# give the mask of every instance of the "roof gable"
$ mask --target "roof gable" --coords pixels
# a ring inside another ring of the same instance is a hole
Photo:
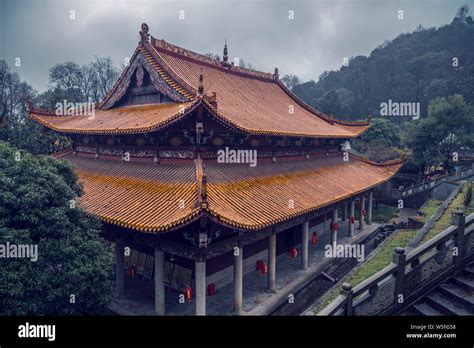
[[[113,108],[130,89],[133,86],[141,87],[143,83],[145,75],[150,79],[152,84],[156,91],[167,97],[173,101],[182,103],[191,100],[191,95],[168,76],[159,65],[152,60],[150,55],[140,45],[135,52],[128,66],[124,71],[116,83],[108,94],[100,104],[98,108],[105,109]]]

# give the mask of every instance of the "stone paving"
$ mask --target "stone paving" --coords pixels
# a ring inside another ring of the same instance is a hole
[[[322,270],[327,268],[334,259],[329,259],[324,256],[324,246],[330,243],[331,231],[322,232],[325,227],[321,224],[315,227],[318,234],[318,245],[314,248],[310,243],[309,250],[308,270],[304,271],[300,269],[300,256],[292,260],[288,252],[277,257],[276,264],[276,293],[270,293],[266,292],[267,282],[267,276],[256,270],[243,275],[243,315],[265,315],[290,293],[295,292],[317,276]],[[127,299],[121,300],[115,299],[110,307],[112,311],[122,315],[154,315],[154,296],[153,283],[143,281],[139,279],[127,279],[126,284]],[[206,315],[232,315],[233,299],[233,283],[218,289],[214,296],[207,296]],[[183,304],[179,302],[179,293],[167,288],[166,293],[166,314],[171,315],[195,315],[195,303],[194,299]],[[340,222],[340,228],[338,236],[338,244],[348,243],[356,243],[371,233],[381,225],[378,224],[366,225],[362,234],[356,227],[354,237],[348,239],[347,234],[347,222]],[[328,230],[329,223],[325,226]],[[302,249],[298,248],[299,254]]]

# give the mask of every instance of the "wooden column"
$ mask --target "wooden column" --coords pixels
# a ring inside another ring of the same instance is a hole
[[[371,225],[372,223],[372,218],[373,200],[373,193],[371,190],[368,195],[368,201],[367,218],[367,225]]]
[[[355,224],[355,201],[352,199],[350,202],[350,209],[348,225],[348,236],[350,237],[354,236]]]
[[[360,209],[359,226],[359,230],[361,230],[361,232],[364,228],[364,218],[363,211],[365,208],[365,195],[361,195],[360,198]]]
[[[202,316],[206,315],[206,261],[205,260],[201,261],[195,261],[195,276],[196,298],[196,315]]]
[[[276,234],[272,234],[269,238],[268,255],[268,269],[269,267],[268,282],[267,291],[272,293],[276,292]]]
[[[116,263],[116,280],[117,294],[118,298],[125,298],[125,289],[124,266],[124,251],[125,245],[123,239],[116,239],[115,243],[116,247],[115,251]]]
[[[155,247],[154,256],[154,260],[155,266],[154,264],[155,272],[154,278],[155,286],[155,313],[158,315],[165,315],[165,286],[164,281],[165,273],[164,268],[165,260],[164,255],[164,251],[163,251]]]
[[[335,225],[338,221],[338,214],[337,207],[334,207],[332,220],[331,229],[332,232],[331,241],[332,244],[337,244],[337,230],[335,229]]]
[[[308,266],[308,251],[309,235],[308,237],[309,229],[309,223],[310,222],[306,221],[302,224],[302,245],[301,264],[301,268],[302,270],[306,270]]]
[[[243,293],[243,248],[237,247],[234,251],[234,283],[233,281],[234,289],[234,304],[233,311],[234,309],[234,314],[239,315],[242,313]]]

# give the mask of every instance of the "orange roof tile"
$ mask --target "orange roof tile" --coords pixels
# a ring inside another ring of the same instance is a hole
[[[290,219],[338,202],[356,194],[365,191],[390,179],[401,167],[403,163],[399,161],[394,161],[387,165],[378,165],[352,157],[349,162],[343,162],[341,155],[330,158],[276,163],[262,163],[253,168],[248,165],[240,164],[223,164],[206,162],[206,166],[209,208],[211,214],[219,217],[223,222],[238,227],[248,229],[258,229]]]
[[[163,80],[189,102],[150,106],[119,107],[105,110],[105,104],[110,103],[107,108],[114,104],[109,102],[129,74],[132,64],[127,67],[96,110],[96,120],[91,120],[82,116],[49,118],[51,113],[32,110],[29,115],[37,121],[54,130],[65,132],[98,134],[111,133],[138,133],[156,130],[178,119],[180,115],[177,110],[181,104],[187,107],[200,99],[196,97],[201,71],[204,76],[204,85],[205,99],[210,99],[214,91],[217,95],[217,108],[206,102],[214,115],[235,128],[248,133],[265,135],[346,138],[357,137],[370,127],[370,122],[347,122],[334,119],[310,107],[296,96],[271,74],[235,66],[223,67],[219,61],[170,44],[162,40],[157,40],[152,37],[151,42],[145,41],[140,43],[133,55],[132,60],[143,54],[148,65],[159,74]]]
[[[80,201],[85,209],[109,223],[141,231],[154,233],[168,230],[179,225],[192,221],[202,213],[207,213],[217,217],[223,223],[245,229],[260,229],[310,212],[337,202],[367,190],[388,180],[400,169],[402,162],[394,161],[386,165],[378,165],[351,157],[350,162],[343,162],[339,156],[329,158],[270,163],[259,163],[255,168],[242,164],[221,164],[214,161],[205,160],[206,187],[208,207],[201,210],[196,203],[199,199],[197,183],[202,173],[196,173],[201,169],[192,162],[175,164],[123,162],[97,159],[68,154],[64,157],[74,165],[79,178],[84,183],[84,194]],[[293,200],[294,208],[290,208],[290,200]]]
[[[166,230],[193,219],[199,212],[194,205],[196,198],[196,176],[194,163],[169,164],[138,163],[100,160],[70,155],[65,157],[73,164],[79,179],[84,184],[84,193],[80,200],[80,204],[89,212],[98,216],[104,221],[119,226],[147,232],[157,232]]]
[[[95,111],[95,115],[64,116],[57,116],[50,112],[39,110],[30,110],[30,116],[37,121],[45,126],[57,131],[71,133],[103,134],[122,133],[139,133],[152,131],[164,126],[181,117],[195,105],[197,104],[198,100],[192,102],[180,103],[153,104],[134,106],[127,106],[113,109],[103,110],[99,109]]]
[[[272,75],[238,67],[225,68],[219,65],[216,60],[198,54],[170,44],[164,41],[152,38],[152,47],[159,62],[168,68],[179,78],[183,85],[189,85],[197,92],[201,71],[204,76],[204,92],[209,97],[216,91],[218,107],[215,111],[224,120],[245,131],[255,134],[268,134],[296,136],[352,138],[358,136],[369,127],[369,122],[344,122],[333,119],[311,108],[295,96],[276,80],[271,78]]]

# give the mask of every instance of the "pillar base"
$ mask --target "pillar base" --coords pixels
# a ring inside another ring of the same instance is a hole
[[[239,316],[243,315],[243,311],[242,309],[240,310],[234,310],[230,313],[235,316]]]
[[[276,289],[266,289],[265,292],[273,294],[277,293]]]

